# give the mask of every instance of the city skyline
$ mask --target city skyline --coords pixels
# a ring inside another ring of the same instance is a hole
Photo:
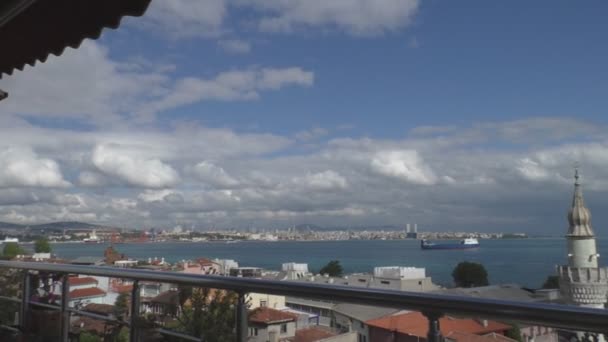
[[[11,95],[0,103],[0,221],[29,224],[72,220],[132,227],[150,226],[285,227],[304,222],[324,226],[403,226],[408,222],[443,230],[492,232],[497,231],[560,234],[568,224],[563,214],[570,204],[575,163],[580,164],[585,195],[599,236],[608,224],[608,134],[605,116],[608,48],[601,43],[608,26],[601,15],[608,6],[599,0],[577,7],[566,1],[508,4],[468,1],[463,4],[427,1],[374,1],[363,7],[361,1],[345,1],[333,7],[322,2],[183,1],[155,2],[143,18],[127,18],[120,31],[105,30],[100,41],[85,41],[78,50],[67,49],[64,54],[0,79],[0,87]]]

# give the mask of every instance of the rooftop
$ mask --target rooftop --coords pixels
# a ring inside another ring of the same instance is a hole
[[[33,65],[38,61],[44,62],[50,54],[61,55],[66,47],[78,48],[82,41],[87,38],[97,39],[105,27],[117,28],[123,16],[140,16],[146,11],[150,0],[115,0],[93,1],[67,0],[41,1],[31,0],[14,0],[0,5],[0,36],[1,48],[3,57],[0,62],[0,79],[4,73],[11,75],[14,69],[22,69],[26,64]]]
[[[524,289],[517,285],[513,284],[504,284],[500,285],[493,285],[469,288],[464,288],[442,289],[434,292],[444,294],[466,296],[481,298],[487,298],[492,299],[496,298],[508,300],[527,301],[540,301],[542,299],[531,291]]]
[[[398,332],[404,334],[422,337],[426,337],[428,332],[429,323],[427,318],[421,312],[411,312],[407,313],[387,316],[365,322],[370,326]],[[511,326],[501,323],[495,321],[487,320],[486,324],[474,319],[468,319],[455,318],[450,316],[446,316],[440,319],[440,328],[443,335],[446,336],[453,332],[459,332],[473,334],[485,334],[495,332],[500,332],[508,330]]]
[[[446,340],[458,342],[517,342],[512,339],[500,334],[492,333],[484,335],[478,335],[469,333],[459,332],[455,331],[445,335]]]
[[[86,298],[104,296],[106,295],[106,292],[99,288],[95,287],[91,287],[89,288],[79,289],[73,290],[69,292],[69,297],[71,300],[75,299]]]
[[[400,310],[392,308],[388,308],[373,306],[356,304],[346,303],[341,303],[336,305],[333,309],[334,311],[344,315],[358,320],[364,322],[373,319],[393,314],[399,312]]]
[[[114,313],[114,305],[106,304],[101,304],[91,303],[86,305],[83,309],[83,311],[85,311],[102,315],[109,315]]]
[[[249,313],[249,321],[255,323],[265,324],[266,325],[280,323],[294,321],[297,319],[297,315],[290,313],[266,307],[261,307],[254,310]]]
[[[70,277],[68,281],[70,287],[71,286],[77,286],[94,284],[98,284],[98,280],[92,277]]]
[[[169,290],[161,293],[155,297],[150,300],[151,303],[155,303],[165,305],[178,305],[179,303],[179,295],[178,291]]]
[[[321,340],[327,338],[332,337],[337,335],[329,330],[318,326],[312,327],[296,330],[294,342],[313,342]]]

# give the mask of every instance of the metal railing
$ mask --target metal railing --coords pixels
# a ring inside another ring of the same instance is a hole
[[[70,316],[76,314],[106,320],[110,318],[85,312],[68,307],[68,286],[62,286],[62,297],[60,306],[37,303],[30,301],[30,271],[48,272],[63,275],[64,284],[67,284],[68,276],[74,274],[130,279],[135,281],[132,292],[130,322],[124,322],[130,329],[130,341],[139,341],[139,330],[136,322],[139,317],[139,281],[152,281],[204,288],[224,289],[236,292],[238,296],[236,307],[236,331],[237,341],[246,341],[248,332],[248,317],[245,297],[247,293],[258,293],[330,300],[336,302],[352,303],[419,311],[429,319],[429,328],[427,338],[429,342],[443,341],[438,320],[445,315],[451,315],[490,319],[552,327],[568,330],[608,334],[608,310],[593,309],[554,304],[517,302],[513,301],[475,298],[439,294],[363,288],[335,285],[253,279],[222,276],[198,275],[170,272],[108,267],[10,261],[0,261],[0,268],[6,268],[26,270],[24,277],[21,299],[2,297],[0,299],[21,302],[19,325],[19,331],[27,331],[30,305],[39,305],[56,309],[61,311],[61,341],[68,341]],[[201,337],[193,337],[160,328],[160,333],[194,341],[201,341]]]

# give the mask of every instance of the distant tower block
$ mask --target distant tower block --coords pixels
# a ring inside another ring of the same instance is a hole
[[[410,225],[411,224],[407,223],[406,228],[406,233],[409,234],[410,232]]]
[[[568,214],[569,228],[566,236],[568,251],[568,265],[557,266],[561,293],[568,302],[582,307],[603,308],[608,300],[608,268],[598,266],[598,260],[600,256],[597,252],[595,236],[591,224],[591,215],[589,210],[585,207],[581,185],[579,179],[578,168],[575,173],[575,186],[571,209]]]
[[[413,229],[412,231],[409,222],[407,225],[407,229],[406,238],[411,239],[416,239],[418,238],[417,229],[417,224],[415,224],[413,225]]]

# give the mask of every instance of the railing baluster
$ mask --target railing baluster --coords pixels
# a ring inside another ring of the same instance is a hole
[[[442,316],[442,313],[432,312],[422,312],[427,318],[429,322],[429,327],[427,337],[427,342],[443,342],[444,340],[440,330],[440,324],[439,320]]]
[[[31,276],[29,270],[25,270],[23,278],[22,290],[22,294],[19,319],[19,324],[21,329],[23,333],[27,333],[29,328],[28,322],[29,316],[29,300],[31,296]]]
[[[248,317],[246,299],[246,293],[242,292],[238,292],[238,298],[236,310],[236,334],[238,342],[243,342],[247,341],[248,337]]]
[[[65,342],[69,342],[70,320],[70,313],[68,309],[69,303],[69,274],[64,274],[62,277],[61,314],[61,340]]]
[[[140,301],[139,290],[139,281],[135,280],[133,284],[131,295],[131,299],[130,322],[130,342],[139,342],[139,333],[138,329],[139,319]]]

